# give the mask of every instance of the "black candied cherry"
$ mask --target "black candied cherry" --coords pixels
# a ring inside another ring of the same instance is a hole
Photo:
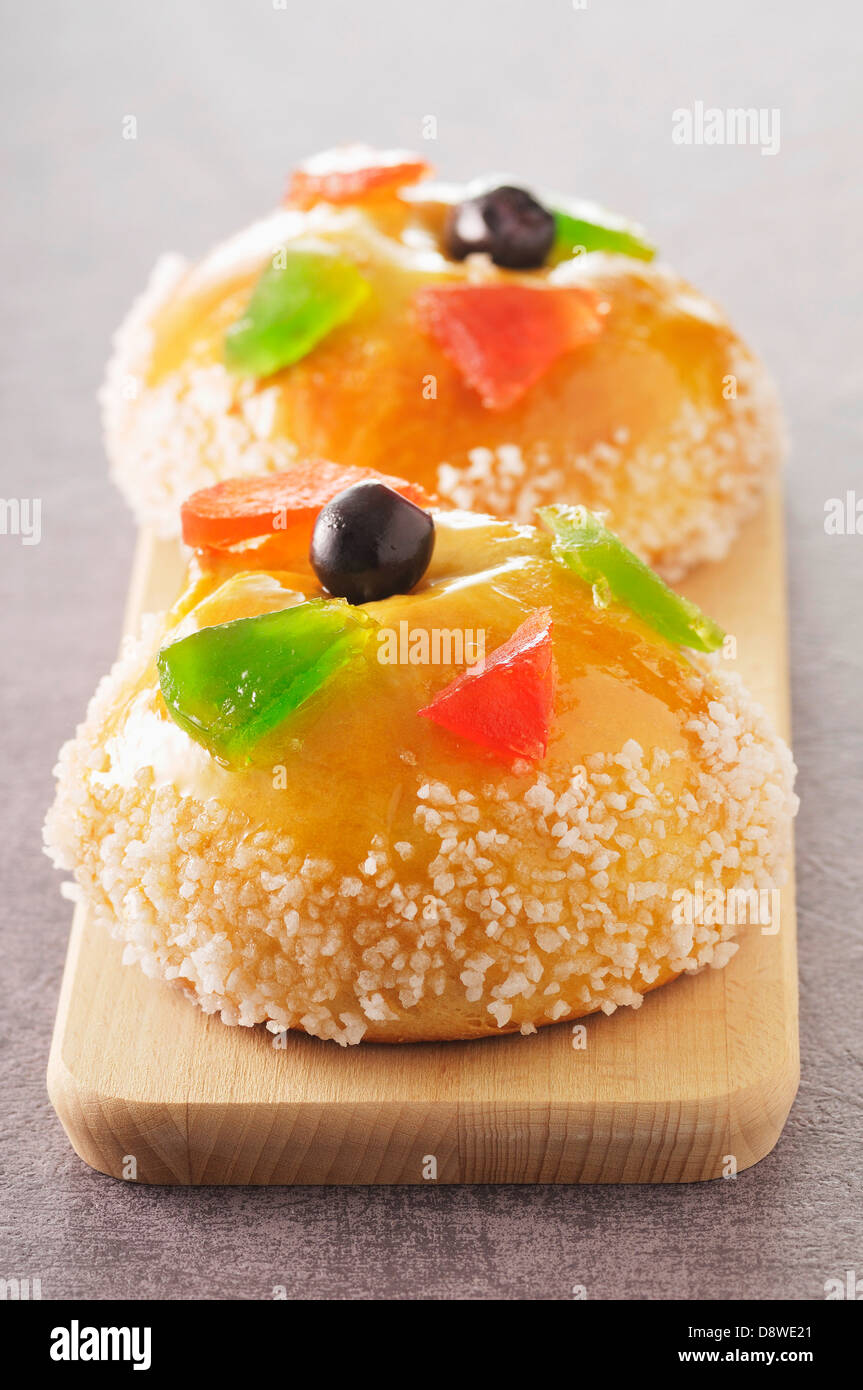
[[[555,238],[555,221],[553,215],[525,190],[505,185],[476,197],[466,200],[452,209],[448,218],[444,235],[446,250],[453,259],[461,260],[471,254],[479,252],[487,253],[495,264],[510,269],[530,269],[542,266]]]
[[[310,562],[323,588],[334,597],[345,597],[352,605],[375,601],[412,590],[428,568],[434,546],[435,530],[432,515],[387,486],[372,479],[354,484],[331,499],[322,509],[315,523],[311,539]]]

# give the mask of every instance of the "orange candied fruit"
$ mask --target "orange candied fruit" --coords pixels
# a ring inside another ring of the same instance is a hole
[[[377,150],[362,143],[335,148],[312,157],[299,166],[291,176],[285,198],[286,205],[306,210],[319,202],[350,204],[381,194],[390,195],[399,187],[414,184],[432,172],[431,166],[419,156],[403,150]]]

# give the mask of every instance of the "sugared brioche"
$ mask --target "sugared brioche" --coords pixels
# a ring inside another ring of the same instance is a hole
[[[400,473],[455,504],[527,522],[542,502],[567,501],[601,510],[629,545],[672,579],[700,560],[723,556],[743,519],[753,511],[783,452],[783,431],[775,392],[765,372],[717,308],[665,266],[648,262],[652,248],[606,213],[550,194],[539,211],[558,230],[543,263],[513,268],[487,235],[465,243],[452,231],[454,212],[471,206],[471,189],[434,185],[374,185],[374,197],[317,177],[294,189],[293,203],[223,244],[196,266],[165,256],[118,334],[103,393],[104,423],[113,473],[142,523],[175,535],[179,503],[189,493],[224,477],[280,471],[313,454],[383,469],[395,457]],[[512,215],[507,234],[521,250]],[[527,252],[538,243],[531,227]]]
[[[60,754],[58,794],[47,824],[47,843],[57,865],[73,871],[87,906],[125,946],[125,960],[180,988],[226,1023],[301,1030],[342,1043],[467,1038],[540,1026],[641,1002],[644,994],[681,973],[725,964],[736,950],[735,927],[676,921],[675,889],[771,888],[781,881],[794,805],[791,755],[738,683],[657,633],[646,619],[578,577],[544,532],[462,512],[437,512],[432,564],[416,589],[351,609],[323,596],[307,563],[305,532],[279,572],[239,571],[237,557],[201,552],[184,597],[169,618],[151,620],[99,688],[84,723]],[[328,672],[310,696],[279,688],[279,719],[272,718],[272,661],[301,662],[303,679],[324,651]],[[234,702],[215,709],[212,693],[238,660],[244,674]],[[319,614],[344,624],[311,652]],[[257,627],[233,620],[269,614]],[[258,719],[254,740],[242,720]]]

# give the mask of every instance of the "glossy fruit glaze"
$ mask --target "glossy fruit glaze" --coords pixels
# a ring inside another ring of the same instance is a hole
[[[373,292],[349,322],[337,328],[303,359],[267,378],[249,382],[253,391],[267,394],[270,437],[293,440],[300,456],[319,454],[350,464],[391,469],[435,491],[442,462],[463,466],[471,449],[516,444],[541,472],[564,465],[602,442],[630,440],[660,449],[685,403],[707,410],[723,408],[722,388],[734,335],[712,307],[683,283],[627,257],[589,254],[552,268],[518,272],[496,268],[486,258],[457,263],[443,253],[443,227],[458,191],[420,187],[360,208],[283,210],[228,243],[189,273],[155,323],[147,379],[151,386],[172,375],[223,362],[225,332],[243,313],[258,275],[278,247],[328,245],[354,260]],[[464,283],[584,286],[598,293],[608,308],[601,336],[562,355],[515,403],[502,410],[489,409],[418,322],[413,303],[416,292],[433,284]],[[593,504],[590,480],[581,478],[576,500]]]
[[[117,710],[110,731],[126,744],[116,767],[153,766],[156,782],[165,779],[200,801],[212,797],[247,814],[251,826],[281,828],[312,855],[353,873],[375,830],[409,842],[417,836],[411,817],[419,782],[432,778],[473,792],[482,803],[483,788],[504,786],[516,801],[540,770],[563,780],[592,752],[616,753],[632,738],[645,748],[688,749],[687,721],[704,711],[703,679],[684,656],[620,607],[595,608],[589,588],[551,557],[549,538],[536,530],[457,511],[436,513],[436,546],[430,567],[417,590],[364,606],[382,628],[399,633],[406,623],[406,643],[425,631],[431,654],[438,634],[440,664],[382,662],[378,641],[369,645],[366,659],[334,678],[272,736],[258,767],[226,770],[169,720],[152,665]],[[508,763],[417,715],[465,667],[440,634],[461,633],[469,642],[482,632],[487,653],[508,640],[523,621],[539,608],[551,608],[558,680],[547,757],[540,763]],[[170,636],[284,607],[322,594],[306,559],[307,535],[301,528],[280,538],[282,569],[249,570],[249,555],[202,553],[194,558],[187,589],[172,612]],[[669,767],[668,796],[688,770],[685,758]]]

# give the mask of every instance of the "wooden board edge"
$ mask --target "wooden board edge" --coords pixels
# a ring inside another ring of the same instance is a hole
[[[762,1081],[739,1092],[668,1103],[659,1122],[652,1103],[608,1102],[587,1106],[516,1102],[508,1105],[455,1102],[443,1104],[372,1102],[351,1104],[283,1103],[250,1114],[242,1104],[152,1104],[94,1092],[81,1084],[66,1066],[59,1046],[52,1050],[48,1086],[50,1098],[76,1153],[94,1170],[116,1179],[126,1178],[152,1185],[422,1184],[431,1158],[438,1184],[547,1183],[685,1183],[735,1176],[767,1157],[779,1139],[797,1089],[799,1074],[796,1052],[790,1051]]]

